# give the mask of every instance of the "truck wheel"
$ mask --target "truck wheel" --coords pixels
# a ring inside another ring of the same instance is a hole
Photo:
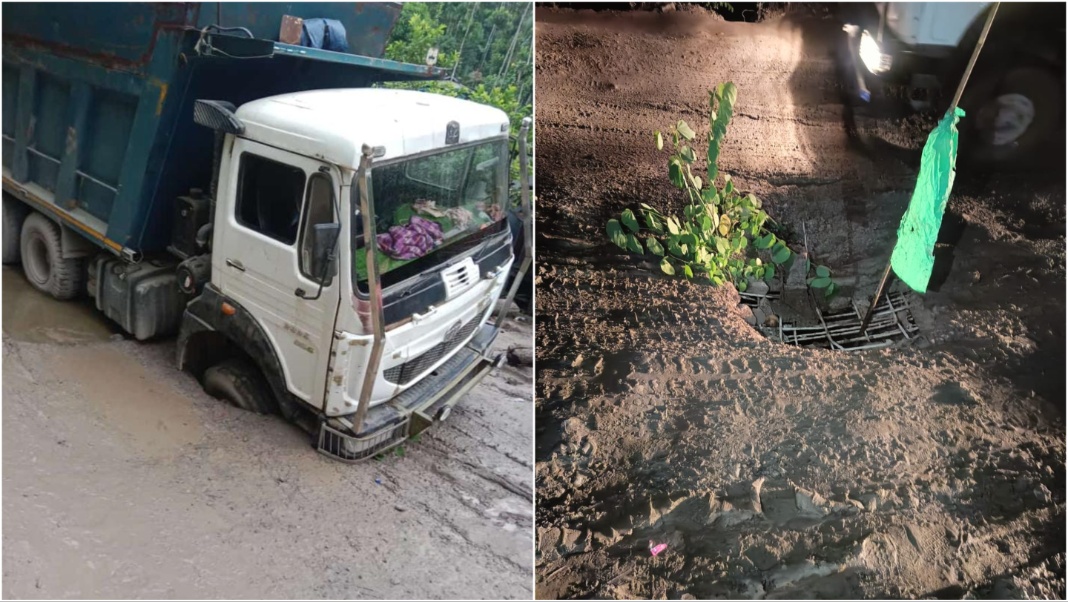
[[[1063,139],[1060,135],[1064,106],[1064,89],[1062,79],[1048,69],[1038,66],[1016,66],[990,70],[974,77],[966,89],[960,104],[967,114],[961,121],[959,148],[963,166],[976,168],[999,167],[1038,167],[1040,157],[1051,157],[1063,150]]]
[[[14,264],[20,261],[20,232],[27,210],[23,204],[5,194],[2,201],[2,264]]]
[[[214,397],[227,400],[237,407],[260,414],[274,414],[276,409],[269,387],[257,369],[250,363],[242,359],[230,358],[204,371],[203,387],[206,392]]]
[[[21,261],[25,275],[31,285],[59,300],[68,300],[76,297],[83,291],[86,274],[83,261],[79,258],[63,259],[60,227],[42,215],[33,211],[24,221],[21,229],[20,242]]]

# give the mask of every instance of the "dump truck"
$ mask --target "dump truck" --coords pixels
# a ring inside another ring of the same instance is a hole
[[[968,114],[960,123],[960,160],[975,167],[1030,167],[1049,157],[1059,166],[1064,161],[1056,157],[1063,149],[1065,87],[1065,3],[1025,3],[1000,3],[986,41],[959,104]],[[994,2],[893,2],[889,3],[860,3],[842,6],[844,28],[847,38],[848,84],[863,103],[878,101],[886,85],[906,91],[906,99],[913,110],[941,113],[947,110]]]
[[[20,263],[31,286],[60,300],[88,295],[98,310],[137,340],[177,335],[176,367],[197,377],[207,392],[247,410],[280,415],[309,432],[317,450],[346,462],[372,457],[446,418],[457,402],[502,360],[489,351],[508,308],[493,316],[515,258],[508,223],[510,122],[504,111],[469,101],[379,84],[445,77],[443,69],[382,59],[399,5],[319,3],[91,4],[8,3],[3,9],[3,262]],[[310,23],[329,24],[326,34],[349,48],[346,52],[307,45],[291,35]],[[524,202],[529,203],[525,147],[521,156]]]

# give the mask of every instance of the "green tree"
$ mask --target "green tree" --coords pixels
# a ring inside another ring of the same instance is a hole
[[[498,2],[492,3],[417,3],[405,2],[386,49],[386,58],[424,65],[427,50],[432,47],[439,48],[437,66],[450,70],[449,81],[412,82],[388,85],[464,98],[499,108],[509,115],[512,136],[517,136],[523,118],[532,114],[533,73],[533,9],[531,3]],[[512,178],[518,178],[518,159],[512,165]],[[532,130],[527,142],[534,140]]]

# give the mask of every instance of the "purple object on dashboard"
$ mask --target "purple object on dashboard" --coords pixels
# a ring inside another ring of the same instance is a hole
[[[392,226],[388,232],[378,235],[377,239],[379,248],[392,258],[409,260],[424,256],[443,241],[443,233],[439,223],[413,215],[408,224],[401,226]]]

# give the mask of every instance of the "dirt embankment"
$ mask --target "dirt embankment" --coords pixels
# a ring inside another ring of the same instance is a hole
[[[927,125],[917,118],[883,120],[850,116],[836,81],[835,23],[792,14],[761,24],[728,23],[701,15],[537,10],[538,216],[536,442],[537,478],[537,597],[1064,597],[1064,575],[1064,172],[1033,178],[958,178],[945,229],[952,264],[936,290],[912,300],[921,338],[891,350],[852,353],[795,349],[767,340],[744,322],[735,292],[653,274],[606,242],[603,224],[625,207],[642,202],[678,210],[682,200],[666,179],[666,156],[655,151],[652,134],[681,118],[707,132],[707,89],[724,80],[736,83],[740,93],[720,166],[739,186],[760,196],[770,214],[793,231],[791,243],[799,248],[803,223],[811,253],[834,271],[844,298],[867,302],[887,260],[913,181]],[[899,147],[894,153],[872,141],[888,139]],[[665,543],[668,549],[653,558],[649,545]]]
[[[503,366],[469,393],[446,422],[405,446],[403,455],[348,466],[316,453],[305,433],[276,417],[253,415],[205,395],[191,375],[174,370],[174,341],[143,343],[123,340],[87,302],[57,303],[29,288],[19,270],[3,267],[3,592],[9,598],[377,598],[381,599],[444,598],[529,599],[531,595],[531,369]],[[530,347],[530,320],[507,324],[497,343],[502,351],[510,345]]]

